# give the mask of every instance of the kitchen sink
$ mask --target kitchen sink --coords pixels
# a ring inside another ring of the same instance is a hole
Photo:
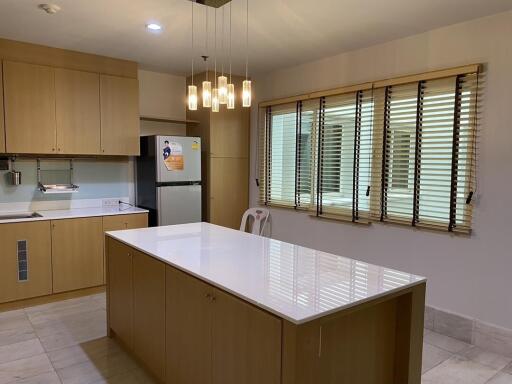
[[[27,219],[32,218],[42,217],[42,215],[36,212],[25,212],[21,213],[16,213],[0,214],[0,221],[5,220],[6,220]]]

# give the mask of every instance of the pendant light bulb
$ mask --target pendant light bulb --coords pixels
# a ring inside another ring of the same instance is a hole
[[[222,75],[218,77],[218,82],[219,102],[221,104],[227,104],[227,98],[228,94],[227,85],[227,77],[223,75]]]
[[[212,112],[219,112],[219,103],[220,105],[219,98],[219,93],[217,88],[213,88],[212,91],[212,97],[211,104]]]
[[[210,81],[203,81],[202,84],[202,95],[203,107],[206,108],[210,108],[212,104],[212,100],[211,83]]]
[[[227,109],[234,109],[235,107],[235,93],[234,84],[231,84],[231,83],[227,85]]]
[[[188,88],[188,106],[189,110],[193,111],[197,110],[197,87],[194,85],[189,85]]]
[[[243,90],[242,95],[243,103],[243,107],[251,107],[251,82],[250,80],[246,80],[244,81],[243,82]]]

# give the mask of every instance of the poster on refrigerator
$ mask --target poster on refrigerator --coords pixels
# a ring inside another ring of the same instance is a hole
[[[164,142],[165,146],[163,150],[163,155],[164,163],[168,171],[183,171],[184,167],[184,162],[183,149],[181,144],[176,142],[171,142],[167,141]]]

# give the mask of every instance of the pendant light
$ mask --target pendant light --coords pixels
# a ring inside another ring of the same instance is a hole
[[[222,60],[221,65],[222,73],[221,71],[221,76],[218,77],[218,84],[219,100],[220,104],[227,104],[227,78],[224,74],[224,60]],[[222,10],[222,24],[221,47],[221,54],[224,55],[224,19],[224,11],[225,7],[223,7]]]
[[[219,112],[219,97],[217,85],[217,11],[215,8],[215,31],[214,36],[215,40],[214,49],[214,78],[215,84],[213,89],[212,90],[212,99],[211,104],[212,112]]]
[[[251,82],[248,78],[248,66],[249,44],[249,5],[249,0],[246,0],[246,79],[243,81],[242,92],[243,107],[251,107],[251,99],[252,97],[251,92]]]
[[[211,82],[209,81],[208,48],[208,6],[205,10],[206,18],[205,35],[205,39],[206,55],[202,56],[205,62],[206,66],[206,70],[205,81],[202,82],[202,100],[204,108],[210,108],[212,103],[212,99]]]
[[[197,88],[194,84],[194,2],[196,1],[192,1],[192,30],[191,34],[192,48],[192,68],[191,83],[188,87],[188,106],[189,110],[193,111],[197,110]]]
[[[229,4],[229,82],[227,85],[227,109],[235,109],[235,94],[234,85],[232,82],[232,16],[232,1]]]

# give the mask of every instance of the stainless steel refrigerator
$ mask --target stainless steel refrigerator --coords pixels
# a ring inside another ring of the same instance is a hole
[[[188,223],[201,221],[201,142],[199,137],[169,136],[146,136],[141,138],[141,155],[137,159],[137,182],[136,186],[137,206],[149,210],[149,226],[157,226]]]

